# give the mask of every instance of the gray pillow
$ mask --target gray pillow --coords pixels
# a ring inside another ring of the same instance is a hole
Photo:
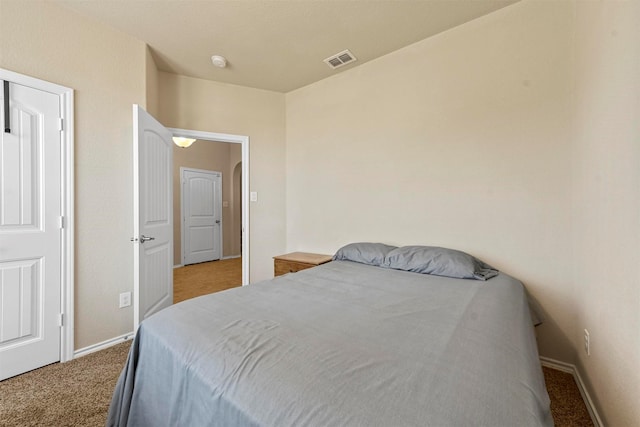
[[[392,246],[380,243],[370,243],[363,242],[359,243],[352,243],[342,247],[336,253],[333,258],[333,260],[343,260],[356,262],[376,266],[381,266],[385,260],[385,256],[392,250],[397,248],[396,246]]]
[[[418,246],[405,246],[393,250],[388,253],[385,259],[383,266],[388,268],[455,278],[485,280],[492,278],[498,274],[498,270],[470,255],[464,252],[440,247]]]

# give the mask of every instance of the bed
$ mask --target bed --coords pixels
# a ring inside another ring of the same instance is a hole
[[[365,263],[337,257],[330,263],[263,282],[189,300],[163,310],[141,323],[115,390],[106,424],[112,426],[339,426],[552,426],[553,422],[538,355],[526,293],[521,282],[499,271],[486,280],[463,279],[390,268],[384,261]]]

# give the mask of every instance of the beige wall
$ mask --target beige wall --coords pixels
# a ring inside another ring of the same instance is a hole
[[[75,290],[75,348],[81,348],[132,331],[132,308],[118,309],[119,292],[132,291],[132,246],[129,240],[132,234],[132,103],[145,104],[145,44],[48,2],[0,1],[0,67],[72,88],[75,92]]]
[[[145,61],[146,83],[145,89],[146,99],[146,111],[155,117],[157,116],[158,108],[158,93],[159,89],[158,84],[158,70],[150,50],[150,46],[146,46],[145,51]]]
[[[233,211],[239,213],[232,218],[232,232],[233,236],[239,236],[231,241],[232,245],[231,252],[233,254],[241,254],[242,250],[242,242],[241,238],[242,226],[241,216],[243,203],[242,200],[242,164],[241,159],[237,159],[237,161],[231,161],[236,164],[233,169],[232,189]]]
[[[606,424],[612,426],[640,426],[640,381],[638,375],[640,362],[640,2],[588,2],[576,8],[575,31],[575,136],[573,143],[572,209],[574,298],[577,308],[577,328],[574,332],[574,340],[578,353],[578,363],[606,419]],[[590,358],[582,350],[582,333],[585,328],[589,330],[592,343]]]
[[[159,77],[158,118],[165,126],[193,130],[244,135],[250,136],[250,189],[258,193],[258,201],[250,204],[250,278],[252,282],[273,277],[273,264],[272,257],[283,252],[285,248],[285,166],[284,162],[285,132],[284,94],[225,84],[160,72]]]
[[[181,202],[180,167],[186,167],[218,172],[222,173],[222,200],[227,202],[228,207],[222,207],[222,233],[223,239],[222,256],[240,256],[240,234],[233,233],[235,223],[241,223],[241,211],[234,202],[234,181],[233,171],[241,156],[241,144],[227,143],[197,140],[188,148],[174,147],[173,172],[173,181],[174,195],[173,199],[174,231],[174,265],[182,265],[181,248]]]
[[[522,280],[546,313],[546,322],[539,329],[541,355],[578,365],[607,425],[639,425],[639,387],[635,371],[640,364],[639,207],[640,158],[639,131],[638,2],[521,2],[333,77],[286,94],[287,124],[287,249],[333,253],[339,246],[351,241],[380,241],[395,244],[422,244],[448,246],[468,251]],[[593,356],[587,358],[582,352],[582,330],[586,327],[591,331]]]
[[[73,88],[75,92],[75,193],[76,219],[75,348],[79,349],[130,332],[132,328],[132,308],[118,309],[118,293],[133,290],[132,248],[129,239],[133,230],[132,213],[132,103],[144,105],[168,126],[249,135],[251,144],[253,190],[260,192],[260,201],[251,206],[252,247],[250,273],[252,282],[273,276],[271,256],[284,251],[284,95],[271,92],[201,81],[191,81],[158,72],[154,62],[144,43],[49,2],[0,0],[0,67]]]
[[[437,245],[465,250],[523,281],[549,314],[540,335],[542,354],[562,360],[574,360],[572,337],[576,312],[566,256],[570,251],[570,130],[570,80],[571,4],[525,4],[509,7],[336,76],[287,94],[287,249],[332,253],[342,245],[354,241],[380,241],[398,245],[417,244]]]

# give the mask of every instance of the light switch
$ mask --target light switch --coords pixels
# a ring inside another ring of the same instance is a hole
[[[229,202],[227,201],[223,201],[222,205],[224,209],[225,208],[228,208],[229,206]]]
[[[252,202],[256,202],[258,201],[258,197],[257,192],[250,192],[250,201]]]

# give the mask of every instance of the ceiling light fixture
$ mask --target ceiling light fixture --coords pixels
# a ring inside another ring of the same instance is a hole
[[[173,141],[177,146],[182,148],[186,148],[192,145],[196,140],[196,139],[181,137],[172,137]]]
[[[225,57],[218,55],[214,55],[210,58],[214,66],[221,68],[225,68],[227,64],[227,61]]]

